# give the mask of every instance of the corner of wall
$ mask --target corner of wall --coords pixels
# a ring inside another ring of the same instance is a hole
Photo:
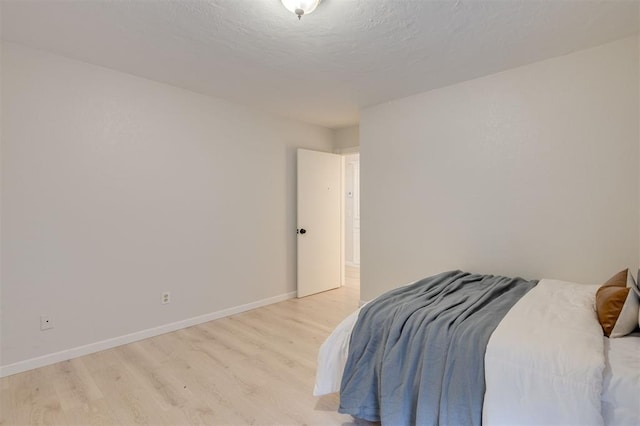
[[[342,154],[358,152],[359,142],[359,125],[357,125],[333,130],[333,150],[335,153]]]

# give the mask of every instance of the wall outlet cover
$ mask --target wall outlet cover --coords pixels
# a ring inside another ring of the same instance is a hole
[[[41,331],[52,329],[54,328],[54,325],[53,320],[50,316],[46,315],[41,315],[40,318],[40,327]]]

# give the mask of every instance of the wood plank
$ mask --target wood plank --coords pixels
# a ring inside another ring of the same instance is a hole
[[[63,410],[68,411],[74,408],[81,407],[88,408],[91,402],[101,399],[103,396],[101,392],[95,384],[90,374],[85,367],[82,359],[73,359],[55,364],[56,373],[54,377],[53,384],[61,404]]]
[[[69,424],[63,412],[61,404],[51,379],[51,367],[46,367],[26,372],[9,377],[9,391],[11,395],[10,407],[13,424],[20,425],[40,425]]]

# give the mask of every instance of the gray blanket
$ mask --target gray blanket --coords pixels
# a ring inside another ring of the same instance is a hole
[[[538,282],[516,278],[471,274],[459,271],[451,271],[423,279],[411,285],[388,292],[363,308],[352,333],[348,357],[341,385],[339,412],[372,421],[380,421],[386,425],[481,425],[484,388],[484,354],[491,334],[512,306]]]

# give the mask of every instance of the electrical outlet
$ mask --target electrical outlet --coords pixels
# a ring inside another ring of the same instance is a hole
[[[53,320],[50,316],[46,315],[41,315],[40,318],[40,327],[41,331],[52,329],[54,328],[54,325]]]
[[[166,304],[170,303],[170,292],[166,292],[162,294],[162,304]]]

